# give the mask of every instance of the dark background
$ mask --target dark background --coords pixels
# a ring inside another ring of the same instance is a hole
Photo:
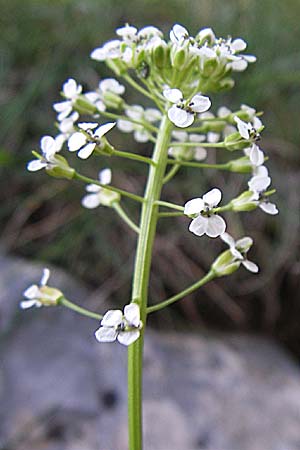
[[[235,75],[236,87],[228,93],[213,97],[214,108],[222,104],[236,110],[242,102],[264,112],[265,129],[261,145],[270,157],[269,166],[277,192],[274,198],[280,209],[279,217],[266,216],[262,211],[225,216],[234,236],[249,234],[256,240],[250,255],[262,268],[257,277],[241,269],[238,273],[210,285],[179,304],[150,318],[150,325],[161,328],[202,330],[207,327],[225,330],[235,330],[273,335],[300,357],[299,246],[299,177],[300,29],[299,25],[300,5],[298,0],[182,1],[103,1],[95,0],[55,1],[11,0],[1,1],[0,36],[0,130],[1,142],[0,153],[1,247],[8,253],[62,267],[92,288],[100,289],[103,296],[117,305],[128,303],[136,236],[116,218],[113,211],[103,207],[93,211],[86,211],[79,205],[85,186],[47,177],[44,173],[32,174],[24,170],[32,149],[38,148],[40,136],[54,131],[55,115],[51,105],[58,100],[62,83],[71,76],[90,89],[97,85],[98,78],[110,75],[105,66],[90,60],[90,51],[105,41],[114,37],[114,29],[128,22],[138,27],[151,24],[160,27],[166,34],[175,22],[185,25],[193,35],[201,28],[211,26],[219,36],[243,37],[249,44],[248,51],[259,59],[244,73]],[[151,285],[151,300],[156,302],[180,290],[197,279],[207,270],[219,251],[224,248],[221,243],[204,238],[196,238],[187,232],[187,221],[166,218],[160,225],[154,257]],[[183,170],[164,191],[164,198],[183,204],[188,199],[199,195],[214,185],[223,187],[228,201],[241,184],[242,176],[191,170]],[[105,160],[99,162],[99,169],[108,165],[113,167],[114,184],[142,195],[146,174],[144,165]],[[137,150],[148,155],[152,147],[134,143],[130,137],[114,133],[112,142],[121,148]],[[93,160],[82,164],[83,171],[95,176],[98,170]],[[128,88],[127,97],[129,102],[140,101]],[[136,215],[131,202],[126,206]],[[70,160],[77,165],[76,157]]]

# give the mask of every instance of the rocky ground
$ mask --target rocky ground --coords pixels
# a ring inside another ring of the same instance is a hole
[[[1,339],[0,394],[0,450],[126,450],[126,349],[118,344],[98,344],[93,337],[97,322],[59,308],[44,308],[22,312],[18,306],[24,288],[40,279],[41,266],[20,260],[1,256],[0,261],[0,317]],[[255,336],[228,335],[162,334],[147,332],[145,354],[145,450],[300,450],[300,369],[285,352],[274,343]],[[84,304],[89,296],[88,291],[62,272],[53,270],[52,284],[62,288],[71,299]]]

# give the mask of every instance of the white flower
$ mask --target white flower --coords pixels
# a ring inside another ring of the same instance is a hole
[[[193,160],[200,161],[205,159],[207,155],[206,149],[202,147],[200,143],[205,140],[205,136],[200,134],[190,134],[184,131],[176,131],[176,130],[172,132],[172,135],[177,141],[182,142],[182,146],[178,146],[170,147],[168,151],[168,154],[173,157],[178,159],[189,160]],[[183,144],[189,142],[199,142],[199,147],[188,147]]]
[[[253,194],[251,201],[254,201],[258,206],[261,209],[268,214],[275,215],[279,212],[275,204],[271,203],[266,195],[264,195],[266,190],[271,184],[271,179],[268,175],[267,169],[263,166],[261,166],[261,170],[257,172],[258,174],[253,176],[248,183],[249,189]]]
[[[90,55],[92,59],[99,61],[104,61],[107,59],[116,59],[121,57],[121,48],[120,50],[121,41],[116,39],[107,42],[101,47],[94,49]]]
[[[256,138],[259,136],[258,131],[257,131],[260,127],[258,123],[256,125],[251,123],[252,122],[245,122],[238,117],[239,116],[234,116],[234,119],[237,125],[238,131],[240,134],[242,138],[247,140],[251,138]],[[261,121],[259,121],[260,123],[261,125]]]
[[[192,221],[189,227],[189,230],[196,235],[201,236],[205,234],[210,237],[214,238],[219,236],[225,232],[226,228],[226,224],[223,218],[212,211],[217,206],[221,200],[222,194],[220,190],[215,188],[205,194],[204,194],[202,198],[196,198],[189,201],[185,204],[184,210],[184,214],[190,216],[197,216]]]
[[[246,255],[248,251],[253,244],[253,240],[249,237],[245,237],[235,241],[232,236],[227,233],[223,233],[220,237],[229,247],[231,253],[235,260],[240,261],[243,266],[248,270],[256,274],[259,270],[258,266],[254,263],[248,260]]]
[[[196,113],[201,113],[208,110],[211,106],[211,102],[209,98],[205,96],[198,94],[192,97],[191,101],[187,102],[184,102],[182,93],[178,88],[171,89],[167,88],[163,92],[164,97],[169,101],[174,104],[168,111],[168,116],[170,121],[174,123],[177,127],[184,128],[190,126],[194,121]]]
[[[52,106],[58,114],[57,119],[61,121],[70,115],[73,109],[73,105],[82,91],[82,86],[77,84],[74,79],[68,79],[63,85],[62,91],[63,95],[66,99],[65,101],[56,103]]]
[[[124,307],[124,313],[120,310],[111,310],[107,311],[100,323],[100,328],[96,330],[95,335],[96,339],[100,342],[112,342],[116,340],[120,343],[126,346],[130,345],[138,339],[140,335],[140,330],[142,327],[142,323],[140,319],[140,311],[139,307],[136,303],[132,303]]]
[[[33,307],[49,306],[53,306],[57,304],[57,300],[63,295],[62,292],[55,288],[48,287],[47,283],[50,276],[50,269],[45,268],[41,279],[39,285],[34,284],[28,287],[23,293],[24,296],[27,300],[21,302],[19,306],[23,309],[27,309]]]
[[[131,105],[130,107],[126,108],[125,113],[128,117],[134,121],[153,123],[161,119],[161,115],[160,111],[154,108],[148,108],[144,109],[141,105]],[[119,119],[117,122],[117,127],[122,131],[126,133],[133,132],[134,139],[138,142],[145,143],[143,142],[148,142],[151,135],[142,125],[125,119]]]
[[[126,26],[116,29],[116,34],[121,37],[122,37],[123,41],[129,43],[135,42],[137,37],[137,28],[128,24],[124,25]]]
[[[79,150],[78,155],[81,159],[86,159],[92,154],[94,150],[97,145],[101,145],[101,138],[109,131],[115,126],[115,123],[107,123],[100,126],[96,123],[81,123],[77,126],[82,129],[85,133],[79,131],[72,134],[68,141],[68,147],[69,151],[73,152]],[[92,131],[97,127],[98,127],[95,131]]]
[[[185,42],[184,41],[189,39],[189,35],[188,30],[184,27],[178,24],[175,24],[170,32],[170,39],[173,44],[177,45],[181,45]]]
[[[108,78],[100,81],[96,90],[85,93],[84,95],[91,103],[95,105],[100,112],[106,111],[105,98],[105,93],[112,93],[118,95],[122,95],[125,91],[125,87],[121,84],[114,78]]]
[[[110,206],[114,201],[118,201],[120,199],[120,195],[117,193],[104,188],[96,184],[89,184],[85,187],[88,194],[83,197],[81,202],[84,207],[89,209],[93,209],[99,206],[99,205]],[[109,185],[111,181],[112,176],[111,169],[107,168],[100,171],[98,175],[99,182],[104,185]]]
[[[45,136],[41,138],[40,144],[42,152],[42,158],[30,161],[27,166],[27,170],[34,172],[43,169],[50,169],[56,166],[58,163],[55,157],[55,154],[60,151],[61,147],[62,147],[62,143],[60,139],[57,140],[50,136]]]
[[[261,166],[264,162],[265,156],[263,152],[256,144],[252,144],[252,146],[245,149],[244,148],[244,152],[249,158],[251,163],[254,168]]]

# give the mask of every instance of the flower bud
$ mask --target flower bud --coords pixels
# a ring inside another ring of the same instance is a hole
[[[58,289],[57,288],[49,287],[47,285],[39,287],[40,295],[39,302],[44,306],[55,306],[60,302],[58,302],[61,297],[63,297],[63,293]]]
[[[164,41],[160,41],[159,44],[155,45],[152,51],[152,60],[154,64],[158,69],[162,69],[170,66],[170,56],[169,54],[170,52],[167,45]]]
[[[113,204],[120,201],[121,197],[119,193],[111,191],[107,189],[103,188],[100,192],[99,194],[101,201],[101,205],[109,207],[113,207]]]
[[[104,136],[103,138],[102,136],[100,145],[97,146],[97,151],[99,148],[99,153],[111,156],[114,153],[115,149],[108,141]]]
[[[97,113],[98,111],[95,105],[94,105],[90,102],[84,97],[82,96],[77,98],[74,105],[74,109],[80,114],[85,115],[92,115]]]
[[[230,204],[232,208],[232,211],[251,211],[257,208],[257,202],[253,198],[253,192],[249,191],[245,191],[239,196],[231,201]]]
[[[124,102],[123,98],[117,94],[114,93],[110,91],[106,91],[103,96],[103,100],[106,106],[106,107],[110,108],[117,109],[123,108]]]
[[[45,168],[47,174],[53,177],[57,178],[72,179],[74,176],[75,170],[69,166],[68,162],[67,161],[63,156],[59,155],[56,154],[54,158],[55,165],[54,166],[49,168]]]
[[[251,173],[252,169],[252,166],[250,161],[248,157],[243,157],[233,160],[232,160],[227,163],[228,169],[229,171],[239,173]]]
[[[116,59],[106,59],[106,61],[105,61],[107,65],[117,76],[121,76],[127,73],[128,69],[127,66],[122,60],[118,59],[114,58]]]
[[[242,140],[241,136],[239,132],[235,132],[227,136],[226,137],[224,141],[225,145],[227,150],[232,151],[236,150],[240,150],[249,146],[249,142]]]
[[[216,275],[214,276],[221,277],[227,275],[229,275],[236,271],[240,266],[241,262],[239,261],[234,261],[234,258],[230,250],[226,250],[226,251],[220,254],[214,262],[211,267],[211,271]]]

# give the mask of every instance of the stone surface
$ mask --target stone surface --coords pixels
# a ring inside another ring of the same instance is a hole
[[[19,311],[18,304],[23,290],[31,283],[40,280],[41,266],[3,256],[0,260],[0,320],[2,335],[1,344],[0,389],[0,450],[126,450],[126,349],[118,344],[98,344],[92,336],[98,322],[59,308],[42,308],[38,310]],[[300,369],[276,344],[263,339],[251,336],[165,334],[161,335],[147,332],[145,354],[145,413],[144,418],[145,450],[300,450]],[[84,305],[88,294],[86,290],[60,271],[54,270],[51,283],[64,290],[69,298]]]

